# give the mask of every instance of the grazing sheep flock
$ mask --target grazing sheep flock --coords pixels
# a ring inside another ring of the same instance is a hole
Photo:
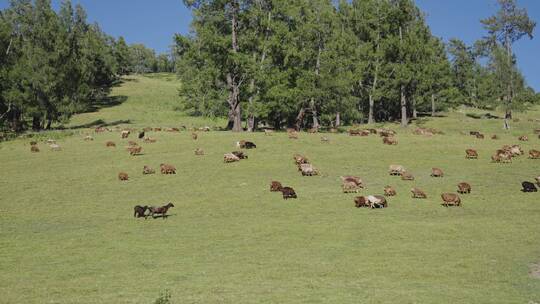
[[[368,195],[358,196],[353,199],[356,208],[364,207],[376,209],[389,207],[386,197],[396,197],[398,192],[391,186],[387,185],[383,189],[383,195]],[[388,129],[350,129],[348,132],[349,136],[369,136],[373,134],[380,134],[385,145],[397,145],[396,132]],[[513,158],[523,155],[525,151],[518,145],[504,145],[491,156],[491,161],[497,163],[511,163]],[[462,202],[458,194],[470,194],[472,187],[468,182],[460,182],[457,186],[456,193],[441,193],[442,206],[461,206]],[[236,142],[236,146],[239,150],[224,154],[223,159],[225,163],[237,162],[248,158],[247,154],[241,150],[258,148],[256,144],[250,141],[241,140]],[[366,188],[364,181],[359,176],[343,175],[341,179],[341,189],[343,193],[358,193]],[[136,218],[161,215],[164,219],[169,208],[174,207],[171,202],[161,207],[151,207],[138,205],[134,207],[134,215]],[[317,176],[321,173],[310,161],[307,157],[301,154],[294,154],[293,159],[302,176]],[[148,132],[159,132],[163,128],[152,128],[148,127],[140,131],[132,130],[120,130],[121,139],[127,139],[132,131],[136,132],[139,141],[143,143],[155,143],[156,139],[145,137]],[[284,200],[298,198],[296,191],[292,187],[284,186],[278,181],[272,181],[270,185],[270,192],[281,192]],[[398,176],[404,181],[415,181],[414,175],[403,166],[391,164],[388,170],[389,176]],[[540,186],[540,175],[534,179],[536,183],[525,181],[521,183],[523,192],[537,192],[537,185]],[[142,147],[137,141],[128,141],[127,151],[133,156],[142,154]],[[444,133],[434,129],[418,128],[412,132],[416,135],[431,136]],[[411,188],[412,199],[428,199],[428,194],[416,186]],[[170,164],[159,164],[161,174],[165,175],[176,174],[176,167]],[[465,149],[466,159],[479,159],[479,153],[474,148]],[[442,169],[434,167],[431,171],[430,177],[441,178],[445,176]],[[62,151],[60,145],[50,138],[46,142],[53,151]],[[540,150],[530,149],[528,153],[530,159],[540,159]],[[289,139],[299,139],[299,131],[292,129],[287,129]],[[155,170],[144,164],[142,175],[154,174]],[[31,152],[35,153],[40,152],[37,141],[31,141]],[[129,181],[129,175],[125,172],[120,172],[117,177],[121,181]],[[468,133],[482,140],[485,136],[476,130]],[[95,129],[96,134],[111,130],[107,128],[99,127]],[[170,132],[180,132],[180,128],[164,128],[163,130]],[[195,149],[195,155],[202,156],[205,151],[201,148]],[[115,141],[107,141],[105,147],[116,147]],[[94,137],[86,134],[84,141],[93,141]],[[527,135],[523,135],[518,138],[519,141],[528,141]],[[273,135],[273,130],[264,129],[265,135]],[[329,143],[329,137],[323,136],[320,142]],[[194,140],[198,139],[198,134],[192,131],[191,135]],[[318,128],[306,133],[319,133]],[[203,128],[197,131],[209,131],[209,129]],[[499,139],[494,134],[491,139]]]

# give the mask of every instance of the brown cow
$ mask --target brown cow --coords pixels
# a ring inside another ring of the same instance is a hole
[[[496,134],[494,135],[492,135],[491,138],[493,140],[498,140],[499,138]]]
[[[193,140],[197,140],[198,138],[198,134],[196,133],[192,133],[192,138]]]
[[[459,195],[452,193],[444,193],[440,195],[443,201],[442,205],[446,207],[453,206],[459,206],[461,205],[461,201]]]
[[[356,193],[362,188],[354,182],[352,181],[343,181],[342,185],[342,189],[344,193]]]
[[[469,159],[476,159],[478,158],[478,154],[476,150],[472,149],[466,149],[466,158]]]
[[[235,162],[240,161],[240,158],[238,157],[232,153],[227,153],[225,154],[224,155],[224,162],[227,163]]]
[[[124,139],[129,137],[130,133],[130,131],[128,130],[125,130],[121,131],[121,138]]]
[[[361,178],[356,176],[342,176],[340,177],[343,183],[344,182],[351,182],[360,187],[364,187],[363,182]]]
[[[233,151],[232,154],[236,156],[240,159],[248,159],[248,155],[241,151]]]
[[[376,195],[370,195],[368,196],[359,196],[354,199],[355,205],[355,207],[359,208],[364,207],[368,207],[373,209],[376,208],[386,208],[388,205],[385,197],[384,196]]]
[[[280,192],[282,188],[283,188],[281,183],[277,181],[272,181],[270,187],[270,191],[273,192]]]
[[[295,198],[295,199],[297,198],[297,194],[295,192],[293,188],[289,187],[282,187],[280,191],[282,192],[283,199]]]
[[[293,157],[297,165],[304,164],[308,164],[309,162],[309,160],[304,156],[300,154],[294,154]]]
[[[155,173],[155,170],[150,167],[146,165],[144,165],[143,169],[143,173],[144,175],[153,174]]]
[[[524,135],[521,136],[517,139],[520,141],[528,141],[528,136]]]
[[[427,194],[426,196],[425,192],[418,188],[415,187],[411,189],[412,197],[413,198],[418,198],[425,199],[427,198]]]
[[[540,159],[540,151],[533,149],[531,150],[529,150],[529,158],[532,159]]]
[[[174,166],[167,164],[162,164],[164,163],[160,164],[160,170],[162,174],[176,174],[176,168]]]
[[[472,192],[471,191],[471,185],[465,182],[462,182],[458,184],[458,191],[456,192],[463,194]]]
[[[396,145],[398,144],[397,139],[396,139],[393,137],[383,137],[383,143],[389,145]]]
[[[476,135],[476,138],[480,139],[484,139],[485,138],[484,135],[479,133],[479,134]]]
[[[443,171],[441,169],[437,168],[432,168],[432,171],[431,176],[434,177],[443,177],[444,175]]]
[[[118,179],[121,181],[127,181],[129,179],[128,174],[124,172],[120,172],[118,175]]]
[[[395,189],[392,187],[387,185],[387,186],[384,187],[384,192],[385,196],[395,196],[397,194]]]
[[[410,181],[414,180],[414,176],[409,172],[406,171],[402,173],[401,178],[402,180],[406,180]]]
[[[201,148],[197,148],[194,153],[196,154],[194,155],[200,156],[204,155],[204,152]]]
[[[116,147],[116,144],[115,143],[111,141],[107,141],[106,143],[106,147]]]
[[[396,175],[400,176],[406,171],[404,167],[400,165],[390,165],[389,168],[389,174],[392,175]]]
[[[359,196],[354,198],[355,206],[357,208],[366,207],[370,207],[370,204],[368,200],[365,196]]]
[[[141,146],[131,146],[133,147],[129,147],[128,150],[130,154],[131,155],[133,156],[141,154],[142,148]]]
[[[31,152],[35,153],[40,152],[40,151],[37,145],[32,145],[31,148]]]

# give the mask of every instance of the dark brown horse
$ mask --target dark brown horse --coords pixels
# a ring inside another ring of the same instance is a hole
[[[154,215],[161,215],[161,217],[165,219],[167,217],[166,214],[169,208],[173,207],[175,206],[171,203],[168,203],[167,205],[159,207],[152,207],[154,206],[149,207],[150,212],[148,216],[152,216],[153,218],[157,217]]]
[[[142,206],[138,205],[134,207],[134,217],[140,218],[141,217],[145,217],[146,220],[147,216],[145,213],[146,211],[147,210],[149,209],[148,206]]]

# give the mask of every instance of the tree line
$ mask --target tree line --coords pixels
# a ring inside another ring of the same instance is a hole
[[[184,0],[184,4],[192,10],[193,16],[191,35],[175,35],[176,71],[182,83],[180,93],[185,110],[194,115],[229,118],[228,128],[236,131],[247,130],[251,131],[262,125],[297,128],[326,126],[337,127],[345,123],[399,120],[404,127],[421,112],[433,115],[438,111],[463,104],[486,109],[503,108],[511,117],[511,112],[538,101],[539,97],[527,84],[517,66],[512,44],[526,35],[532,39],[536,23],[529,18],[526,11],[518,7],[515,0],[497,0],[500,8],[496,15],[481,21],[487,34],[470,47],[457,38],[446,44],[431,33],[423,14],[412,0],[293,0]]]
[[[49,129],[53,123],[66,121],[72,114],[84,111],[107,96],[111,88],[123,74],[157,72],[163,71],[170,72],[174,71],[174,63],[169,55],[155,55],[154,51],[138,44],[128,46],[123,38],[116,39],[103,32],[97,24],[88,24],[85,10],[79,5],[73,6],[70,0],[63,1],[58,12],[54,11],[49,0],[11,0],[9,7],[0,12],[0,126],[17,132],[30,128],[34,130]]]

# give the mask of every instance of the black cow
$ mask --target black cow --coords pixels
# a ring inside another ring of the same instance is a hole
[[[525,192],[536,192],[538,191],[536,187],[532,182],[525,181],[521,183],[523,188],[522,191]]]

